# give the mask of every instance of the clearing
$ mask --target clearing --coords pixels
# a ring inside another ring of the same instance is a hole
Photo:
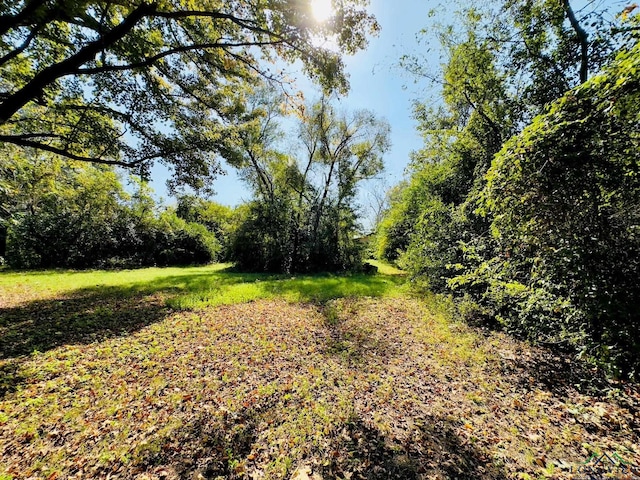
[[[398,272],[383,268],[377,276],[272,276],[235,273],[219,266],[118,271],[0,273],[0,479],[125,478],[152,479],[202,478],[295,479],[478,479],[579,478],[578,471],[622,472],[640,464],[640,398],[635,385],[609,383],[583,365],[560,353],[529,346],[500,333],[482,331],[456,322],[444,300],[411,295]]]

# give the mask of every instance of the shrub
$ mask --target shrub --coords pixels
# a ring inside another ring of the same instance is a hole
[[[640,283],[640,141],[636,128],[640,120],[640,44],[628,51],[621,53],[613,64],[600,75],[568,93],[552,105],[549,112],[536,118],[522,133],[509,141],[495,158],[487,177],[487,185],[481,196],[480,210],[491,220],[491,230],[497,249],[494,255],[467,265],[467,270],[452,283],[459,288],[475,288],[477,301],[492,309],[504,325],[531,338],[569,338],[586,356],[607,367],[614,375],[635,376],[640,366]]]

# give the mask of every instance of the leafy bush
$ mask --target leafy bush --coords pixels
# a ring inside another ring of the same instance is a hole
[[[249,204],[244,222],[240,225],[232,240],[232,256],[238,269],[246,271],[268,272],[289,271],[294,255],[293,250],[295,246],[289,234],[291,227],[291,207],[280,199],[273,203],[259,202],[253,202]]]
[[[176,215],[188,222],[204,225],[209,232],[213,233],[220,243],[219,254],[218,256],[221,261],[232,261],[232,247],[231,242],[236,230],[243,219],[242,207],[238,207],[234,208],[216,203],[212,201],[202,199],[191,195],[183,195],[178,198],[176,210]]]
[[[620,54],[611,67],[554,103],[548,113],[537,117],[519,136],[512,138],[495,158],[487,177],[488,183],[481,197],[481,211],[491,219],[491,229],[498,254],[482,261],[452,282],[458,289],[483,284],[484,290],[476,298],[483,305],[491,308],[504,325],[531,338],[557,340],[567,339],[582,348],[585,355],[610,368],[614,375],[635,376],[640,366],[640,283],[640,139],[636,133],[640,118],[640,44]]]
[[[9,224],[7,239],[7,263],[14,268],[39,268],[62,267],[78,268],[99,267],[122,267],[206,263],[216,260],[221,247],[215,236],[202,225],[184,221],[170,211],[157,216],[155,203],[142,184],[132,200],[127,198],[116,175],[112,171],[92,168],[87,168],[71,174],[66,178],[58,178],[59,188],[48,188],[38,201],[29,208],[13,215]]]
[[[347,224],[354,220],[344,217],[346,213],[326,205],[315,235],[313,221],[314,210],[295,210],[294,206],[282,198],[275,198],[271,203],[255,201],[249,204],[246,218],[235,233],[232,244],[233,257],[239,269],[247,271],[286,272],[305,272],[357,270],[362,266],[362,261],[364,246],[355,240],[353,227]]]
[[[41,268],[60,267],[79,268],[98,267],[117,268],[140,266],[198,264],[209,263],[216,260],[220,247],[216,237],[202,225],[186,222],[172,214],[151,222],[134,224],[124,206],[112,223],[107,224],[90,217],[84,221],[80,218],[63,211],[57,212],[41,211],[33,215],[26,215],[9,229],[7,256],[10,265],[14,268]]]

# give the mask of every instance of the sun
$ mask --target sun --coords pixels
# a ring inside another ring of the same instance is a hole
[[[333,14],[332,0],[311,0],[311,7],[313,15],[316,21],[323,22],[329,19]]]

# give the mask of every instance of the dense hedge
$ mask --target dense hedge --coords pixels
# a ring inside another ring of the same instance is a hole
[[[141,222],[123,207],[108,222],[96,215],[84,215],[62,211],[54,212],[43,210],[33,215],[23,215],[9,230],[7,246],[7,262],[13,268],[41,268],[60,267],[77,268],[100,267],[126,267],[160,265],[201,264],[215,261],[219,245],[214,235],[200,224],[188,223],[172,214],[167,214],[150,222]]]
[[[613,373],[627,376],[640,374],[640,191],[640,138],[637,133],[640,122],[640,44],[621,55],[600,75],[565,95],[520,134],[509,141],[495,158],[480,200],[480,210],[491,219],[492,236],[497,245],[497,254],[455,280],[458,286],[484,284],[486,288],[477,299],[482,305],[491,306],[501,322],[509,328],[533,338],[568,341],[581,347],[586,355],[611,368]]]
[[[32,157],[16,154],[8,159],[14,173],[3,178],[11,195],[6,195],[3,201],[6,206],[7,214],[2,220],[7,229],[6,262],[13,268],[42,268],[61,267],[78,268],[101,267],[121,267],[205,263],[216,260],[220,247],[215,235],[201,225],[183,220],[172,211],[157,206],[147,186],[139,181],[135,186],[135,193],[130,194],[125,191],[118,176],[112,169],[83,165],[76,166],[52,161],[46,158]]]
[[[600,74],[563,95],[517,135],[504,142],[486,171],[477,168],[470,174],[456,148],[466,140],[461,134],[448,144],[443,156],[418,166],[381,226],[379,244],[380,255],[398,263],[410,272],[412,280],[435,291],[454,294],[466,319],[498,326],[533,341],[570,349],[608,370],[611,375],[629,378],[640,377],[640,177],[640,43],[623,50]],[[469,178],[476,178],[463,196],[449,195],[457,184],[470,184]]]

